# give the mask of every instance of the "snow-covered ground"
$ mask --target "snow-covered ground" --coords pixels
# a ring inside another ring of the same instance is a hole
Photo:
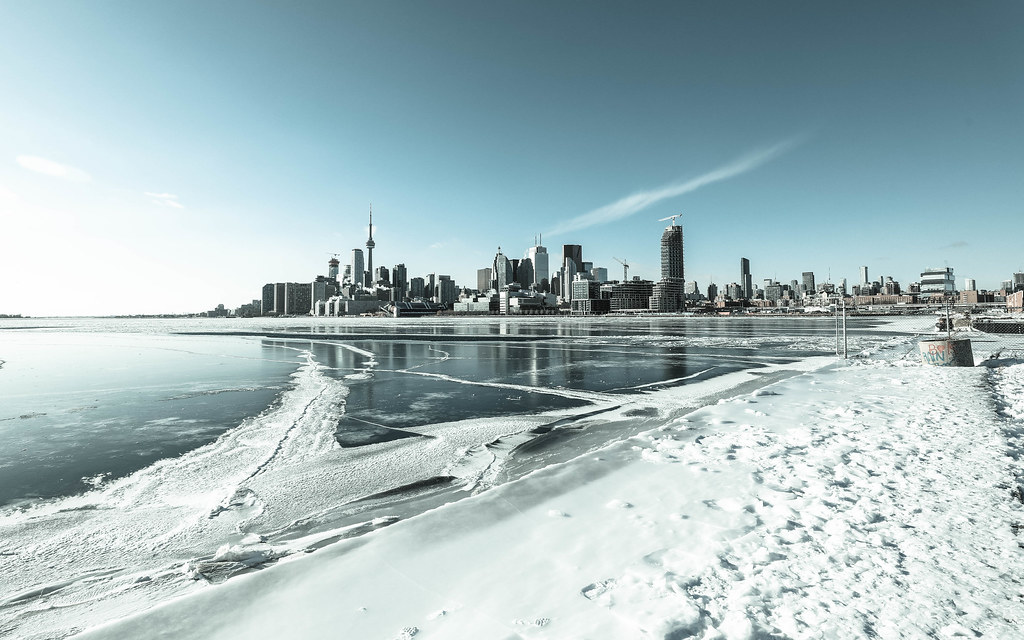
[[[977,368],[929,368],[913,360],[857,359],[795,376],[680,416],[671,409],[685,405],[684,388],[651,391],[621,412],[636,411],[645,403],[669,417],[662,427],[411,518],[304,554],[289,555],[268,569],[244,575],[86,634],[92,638],[343,638],[392,640],[414,638],[771,638],[1020,637],[1024,626],[1024,568],[1021,452],[1024,441],[1024,360],[989,360]],[[253,538],[221,551],[223,558],[245,561],[275,552]]]

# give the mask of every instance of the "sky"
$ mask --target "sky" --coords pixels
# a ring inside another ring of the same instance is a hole
[[[193,312],[257,299],[266,282],[307,281],[326,273],[329,257],[365,246],[369,204],[374,212],[375,265],[405,264],[411,276],[446,273],[470,288],[498,250],[517,258],[541,236],[550,253],[561,255],[561,244],[582,244],[584,259],[621,276],[617,258],[630,262],[630,275],[658,279],[662,218],[679,213],[684,230],[686,279],[722,285],[739,280],[739,258],[749,258],[754,281],[798,279],[807,270],[821,280],[858,282],[860,266],[908,285],[927,267],[952,266],[958,282],[975,277],[980,288],[995,288],[1024,266],[1019,240],[1024,229],[1024,4],[1017,2],[472,2],[103,2],[0,0],[0,313],[40,316]]]

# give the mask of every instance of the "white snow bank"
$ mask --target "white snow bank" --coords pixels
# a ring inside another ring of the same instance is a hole
[[[1024,625],[1024,562],[1015,532],[1024,515],[1016,482],[1021,463],[1006,454],[1024,428],[1024,364],[995,368],[932,368],[906,363],[859,362],[782,381],[765,390],[701,409],[664,427],[494,489],[258,573],[246,575],[88,634],[92,638],[437,638],[804,638],[1017,636]]]

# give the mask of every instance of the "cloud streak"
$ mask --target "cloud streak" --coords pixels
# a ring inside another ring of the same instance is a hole
[[[806,136],[797,136],[768,147],[754,150],[726,164],[695,178],[632,194],[621,199],[560,223],[544,234],[549,236],[562,234],[612,222],[631,216],[662,201],[694,191],[704,186],[729,179],[751,171],[786,153],[803,142]]]
[[[16,160],[22,167],[38,173],[60,178],[74,182],[78,182],[82,183],[91,181],[92,177],[86,172],[71,166],[62,164],[42,157],[22,155],[23,156],[17,156]]]
[[[153,203],[163,206],[167,206],[180,209],[186,208],[178,200],[178,196],[170,193],[164,193],[144,192],[145,195],[151,198]]]

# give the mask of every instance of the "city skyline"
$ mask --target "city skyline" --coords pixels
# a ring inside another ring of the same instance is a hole
[[[381,5],[304,2],[292,10],[249,3],[150,5],[114,2],[97,5],[57,1],[0,5],[0,64],[7,90],[0,114],[0,314],[77,315],[190,312],[252,300],[264,282],[303,281],[322,273],[329,253],[348,263],[353,249],[366,247],[368,203],[373,202],[374,265],[405,264],[410,278],[442,273],[471,288],[500,245],[509,258],[521,259],[542,233],[556,272],[563,243],[584,246],[587,260],[614,273],[628,260],[631,275],[658,281],[660,220],[679,213],[686,240],[686,279],[723,288],[738,277],[737,260],[749,258],[754,284],[769,278],[786,282],[813,271],[818,280],[860,282],[860,267],[907,284],[927,268],[953,266],[959,289],[972,278],[980,289],[995,289],[1024,265],[1002,237],[1021,228],[1024,127],[1017,116],[1024,104],[1024,45],[1014,32],[1024,13],[1019,3],[951,5],[938,12],[931,3],[863,3],[853,6],[739,4],[733,12],[706,3],[564,5],[526,2],[506,7],[452,2]]]

